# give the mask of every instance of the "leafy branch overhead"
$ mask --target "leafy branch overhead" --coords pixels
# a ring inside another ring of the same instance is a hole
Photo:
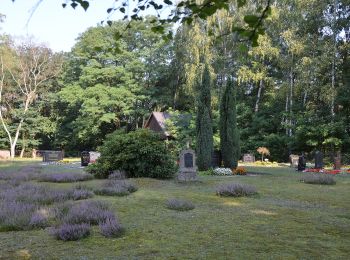
[[[178,1],[164,0],[115,0],[114,4],[106,10],[109,18],[114,12],[118,12],[123,15],[123,20],[143,20],[143,17],[147,14],[154,14],[158,19],[154,21],[154,26],[152,27],[152,31],[163,34],[165,38],[171,39],[173,35],[171,31],[165,29],[165,24],[180,23],[189,25],[196,19],[206,19],[214,14],[219,10],[225,10],[229,11],[229,4],[233,1],[229,0],[205,0],[201,1],[191,0],[182,0]],[[243,39],[252,41],[253,46],[257,46],[258,44],[257,40],[259,35],[265,33],[262,24],[263,20],[270,14],[271,10],[270,5],[271,0],[267,0],[261,4],[257,4],[256,14],[249,14],[244,17],[245,25],[243,26],[232,25],[232,32],[237,32]],[[80,6],[86,11],[90,6],[91,0],[67,0],[61,5],[65,8],[69,5],[73,8]],[[236,3],[237,8],[242,8],[247,4],[247,0],[237,0]],[[110,26],[113,22],[109,19],[105,22]],[[165,16],[160,12],[166,12]]]

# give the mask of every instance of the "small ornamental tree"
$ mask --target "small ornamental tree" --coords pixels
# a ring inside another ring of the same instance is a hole
[[[229,168],[234,169],[237,167],[240,154],[239,138],[239,134],[237,126],[236,103],[236,93],[235,88],[231,79],[229,78],[224,92],[221,100],[220,109],[220,148],[221,150],[223,163],[225,168]]]
[[[212,154],[213,148],[213,134],[211,114],[211,92],[210,94],[211,84],[210,74],[209,70],[208,65],[205,65],[201,80],[198,85],[199,97],[198,95],[196,126],[197,148],[196,146],[197,158],[197,163],[199,170],[207,170],[211,165]]]
[[[262,162],[264,158],[264,154],[266,157],[266,155],[270,155],[270,154],[269,150],[265,147],[259,147],[257,150],[258,153],[261,154],[262,158]]]
[[[172,157],[167,149],[164,141],[160,139],[159,135],[147,129],[141,129],[136,131],[128,133],[117,131],[107,136],[105,141],[100,149],[101,156],[96,163],[89,166],[88,171],[98,178],[106,178],[116,170],[121,170],[125,171],[127,177],[140,177],[163,178],[172,178],[175,172],[175,161]]]

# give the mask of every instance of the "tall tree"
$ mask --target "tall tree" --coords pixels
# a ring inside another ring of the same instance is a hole
[[[222,97],[220,107],[220,144],[222,156],[224,167],[233,169],[237,167],[240,154],[239,135],[237,126],[236,103],[236,90],[230,77],[227,82],[225,90]]]
[[[15,151],[17,143],[26,121],[30,108],[38,97],[46,82],[57,75],[61,62],[48,48],[38,45],[29,40],[18,45],[13,45],[11,41],[3,43],[0,50],[0,120],[3,128],[6,133],[10,148],[11,156],[13,159],[15,156]]]
[[[200,78],[198,86],[197,116],[196,122],[197,144],[197,162],[199,170],[207,170],[211,165],[212,154],[213,148],[213,129],[211,115],[211,80],[209,68],[207,64],[206,64],[201,77]]]

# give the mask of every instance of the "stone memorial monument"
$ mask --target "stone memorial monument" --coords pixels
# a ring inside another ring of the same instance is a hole
[[[64,154],[63,156],[63,151],[45,150],[41,150],[40,153],[41,153],[43,158],[43,162],[51,162],[63,160]]]
[[[316,151],[315,154],[315,168],[318,169],[322,169],[324,165],[323,162],[323,153],[320,151]]]
[[[249,153],[243,155],[243,162],[248,163],[254,163],[255,161],[255,156],[252,154],[247,154]]]
[[[11,158],[10,151],[6,150],[0,150],[0,159],[4,159],[6,160]]]
[[[289,157],[290,163],[290,167],[292,167],[297,168],[298,166],[299,156],[297,155],[291,154]]]
[[[196,158],[194,150],[193,150],[189,148],[189,143],[187,143],[187,149],[181,151],[179,161],[179,171],[177,176],[177,180],[180,181],[196,181],[197,179],[197,173]]]
[[[298,171],[304,171],[306,168],[306,159],[304,155],[304,154],[303,152],[301,156],[299,156],[298,163],[298,167],[297,165]]]
[[[90,153],[88,151],[85,151],[81,152],[81,166],[88,166],[88,165],[90,161]]]
[[[89,163],[95,163],[97,159],[101,156],[101,153],[99,152],[94,152],[93,151],[89,152],[89,154],[90,158]]]

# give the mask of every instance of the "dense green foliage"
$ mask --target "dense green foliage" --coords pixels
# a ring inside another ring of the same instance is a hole
[[[220,106],[220,145],[223,163],[225,168],[235,169],[238,165],[238,160],[240,159],[240,155],[239,134],[237,126],[236,103],[236,86],[235,88],[232,81],[230,78],[227,82],[226,87],[223,94]]]
[[[107,136],[106,139],[100,149],[101,156],[96,163],[89,166],[88,171],[98,178],[106,178],[115,170],[124,170],[128,178],[139,177],[164,178],[171,178],[175,172],[175,160],[172,158],[167,149],[164,142],[160,139],[159,135],[145,129],[138,130],[128,133],[117,131]]]
[[[308,159],[312,159],[314,150],[324,151],[328,161],[336,150],[341,150],[345,162],[350,162],[350,134],[349,71],[350,37],[349,0],[330,1],[284,0],[271,2],[268,17],[263,20],[265,34],[258,37],[258,46],[241,39],[241,32],[235,26],[248,29],[255,18],[247,21],[246,15],[260,16],[262,9],[258,10],[256,1],[243,1],[225,1],[229,8],[220,8],[205,19],[193,17],[191,24],[183,23],[178,26],[172,39],[164,42],[163,35],[152,29],[158,23],[153,23],[154,17],[148,17],[141,21],[131,21],[129,30],[124,30],[130,22],[115,22],[107,26],[98,26],[89,29],[80,36],[71,52],[64,54],[65,62],[61,72],[44,84],[26,114],[19,137],[17,149],[64,149],[67,155],[77,155],[80,150],[93,150],[102,144],[106,135],[118,129],[129,131],[141,128],[152,111],[172,111],[185,117],[172,117],[171,132],[177,137],[168,145],[177,148],[172,150],[176,155],[190,137],[194,146],[199,146],[195,127],[198,113],[196,103],[200,95],[197,80],[202,73],[201,69],[204,63],[208,63],[212,84],[210,89],[211,99],[208,113],[212,122],[214,149],[219,148],[220,140],[219,110],[227,79],[231,75],[237,91],[237,126],[240,131],[241,153],[253,152],[257,156],[256,148],[265,146],[270,150],[269,161],[287,161],[290,153],[299,154],[304,151]],[[21,107],[22,100],[12,86],[4,95],[10,107]],[[6,120],[13,134],[21,112],[16,108],[8,116]],[[0,129],[1,148],[10,147],[6,132]],[[10,57],[13,50],[12,45],[2,41],[1,48]],[[166,24],[165,33],[172,26]]]
[[[198,102],[197,109],[196,127],[197,147],[196,145],[197,159],[197,163],[199,170],[207,170],[211,165],[211,160],[213,148],[213,135],[211,113],[211,81],[209,69],[206,63],[202,76],[198,80],[198,90],[199,94],[197,104]]]

